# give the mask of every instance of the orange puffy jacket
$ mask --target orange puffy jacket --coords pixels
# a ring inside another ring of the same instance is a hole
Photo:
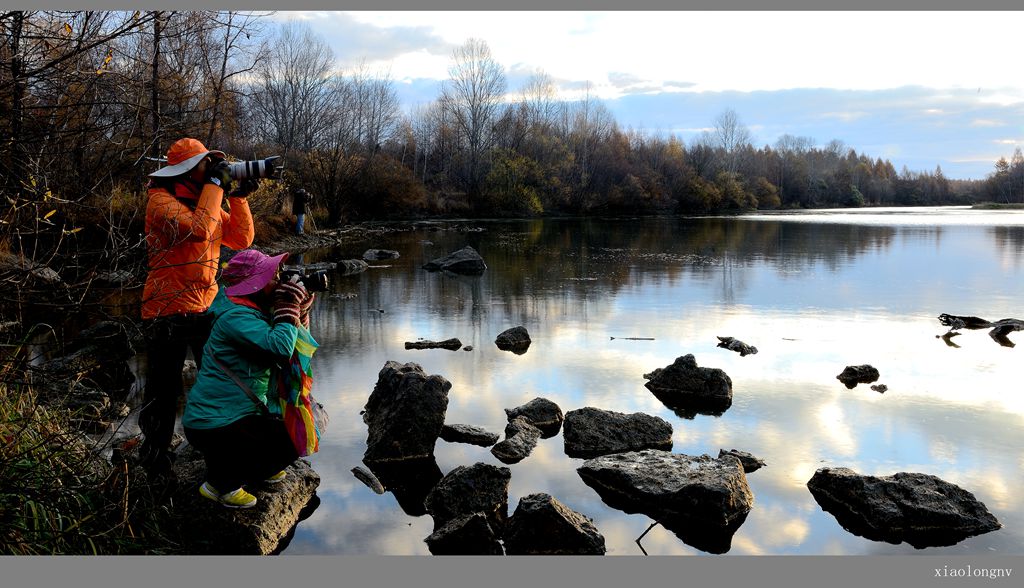
[[[218,290],[215,278],[219,264],[221,244],[236,250],[250,247],[254,238],[253,218],[247,200],[243,198],[229,198],[230,214],[222,208],[224,194],[221,188],[209,183],[203,186],[194,211],[178,199],[196,200],[196,194],[184,183],[175,183],[175,196],[162,187],[152,187],[149,192],[145,223],[149,271],[143,292],[142,319],[148,319],[166,315],[206,312]]]

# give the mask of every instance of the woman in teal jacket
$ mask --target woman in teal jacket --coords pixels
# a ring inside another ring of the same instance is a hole
[[[300,324],[307,323],[313,296],[298,282],[279,282],[278,271],[287,254],[271,257],[255,250],[246,250],[234,255],[221,276],[228,287],[220,289],[209,310],[216,320],[204,349],[202,366],[189,393],[182,418],[186,439],[203,454],[207,469],[207,479],[200,488],[201,495],[231,508],[248,508],[256,505],[256,498],[241,486],[262,481],[272,483],[285,479],[284,468],[297,459],[297,453],[281,419],[271,419],[242,388],[247,387],[264,405],[275,411],[277,402],[268,402],[271,369],[277,365],[286,365],[294,349]]]

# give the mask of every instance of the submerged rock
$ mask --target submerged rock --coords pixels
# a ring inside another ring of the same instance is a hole
[[[400,257],[399,252],[393,250],[373,249],[367,249],[363,255],[363,259],[367,261],[372,261],[390,259],[396,259]]]
[[[523,416],[534,426],[541,430],[543,438],[548,438],[557,434],[561,427],[564,417],[560,407],[555,403],[547,399],[538,397],[521,406],[504,410],[510,422],[518,416]]]
[[[528,349],[532,342],[528,332],[524,326],[516,326],[501,333],[495,338],[495,343],[498,348],[505,351],[511,351],[520,354],[524,353]]]
[[[485,447],[489,447],[497,443],[500,437],[497,433],[490,432],[480,427],[463,424],[445,424],[442,428],[440,435],[441,439],[447,442],[455,442],[466,443]]]
[[[904,541],[916,548],[953,545],[966,538],[999,529],[1002,525],[972,493],[932,475],[902,472],[882,477],[861,475],[847,468],[826,468],[817,470],[807,485],[815,499],[825,512],[832,514],[844,529],[868,539],[896,544]]]
[[[642,413],[626,414],[589,407],[566,412],[563,427],[564,451],[569,457],[592,457],[614,453],[647,449],[671,450],[672,444],[672,425],[663,419]]]
[[[479,512],[483,514],[494,532],[500,536],[504,531],[507,520],[508,489],[511,476],[511,469],[478,462],[472,466],[458,466],[441,479],[427,496],[425,503],[426,509],[433,517],[435,530],[439,529],[457,517]]]
[[[553,497],[545,493],[538,493],[521,498],[515,512],[509,519],[504,541],[508,555],[603,555],[606,551],[604,538],[594,525],[591,519],[571,509]]]
[[[880,376],[879,371],[871,365],[866,364],[857,366],[846,366],[842,373],[836,376],[848,389],[853,389],[858,383],[871,383],[877,381]]]
[[[430,271],[446,270],[454,273],[465,274],[482,274],[487,268],[486,264],[481,256],[471,246],[467,246],[444,257],[433,260],[423,265],[423,269]]]
[[[757,348],[732,337],[726,337],[718,336],[719,342],[716,346],[740,353],[741,357],[743,357],[749,354],[755,354],[758,352]]]
[[[506,439],[498,443],[491,448],[491,453],[502,462],[508,464],[517,463],[527,457],[533,450],[541,436],[541,431],[535,427],[523,416],[518,416],[507,425],[505,431]]]
[[[364,454],[364,462],[394,461],[429,457],[433,455],[434,448],[444,423],[451,383],[439,375],[427,376],[418,364],[387,361],[379,374],[378,380],[366,404],[363,420],[368,426],[367,447]]]
[[[337,262],[337,268],[342,275],[350,275],[364,272],[368,269],[369,265],[364,261],[360,259],[347,259]]]
[[[687,354],[676,359],[674,363],[664,368],[659,368],[643,376],[649,380],[644,385],[670,408],[686,410],[705,411],[719,413],[731,407],[733,393],[731,379],[723,370],[716,368],[698,367],[693,354]]]
[[[719,458],[728,455],[735,457],[739,460],[745,473],[751,473],[767,465],[762,459],[758,458],[747,452],[734,449],[727,450],[723,449],[720,449]]]

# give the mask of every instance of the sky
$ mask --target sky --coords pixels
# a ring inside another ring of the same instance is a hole
[[[372,73],[390,76],[406,111],[436,99],[441,82],[447,78],[453,50],[471,38],[483,39],[506,72],[509,100],[516,99],[529,77],[541,71],[553,77],[563,98],[574,99],[589,82],[591,95],[600,98],[622,127],[664,136],[674,134],[688,143],[729,108],[750,131],[756,147],[773,144],[783,134],[812,138],[819,147],[836,138],[864,155],[888,159],[898,168],[933,172],[938,165],[948,178],[985,179],[1001,156],[1010,159],[1016,147],[1024,147],[1024,76],[1018,67],[1024,12],[752,12],[432,11],[279,12],[272,18],[304,20],[331,46],[340,69],[349,71],[362,64]]]

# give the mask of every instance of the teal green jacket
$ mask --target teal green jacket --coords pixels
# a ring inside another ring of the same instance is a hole
[[[278,365],[286,365],[294,349],[298,333],[297,327],[286,323],[273,324],[272,317],[261,310],[231,301],[221,287],[210,308],[215,320],[210,336],[204,348],[201,366],[195,383],[188,393],[182,420],[182,426],[197,429],[208,429],[226,426],[246,416],[260,414],[260,410],[231,377],[222,370],[212,358],[217,359],[228,368],[261,400],[266,404],[270,381],[271,368]],[[276,402],[271,404],[271,409],[280,412]]]

